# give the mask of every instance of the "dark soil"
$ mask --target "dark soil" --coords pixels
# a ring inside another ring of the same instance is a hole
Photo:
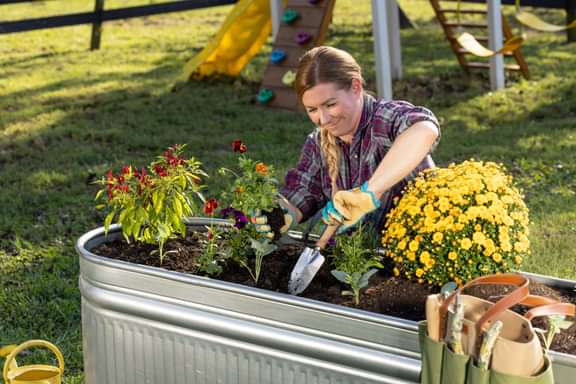
[[[437,289],[395,277],[389,272],[390,268],[385,268],[371,278],[370,285],[362,293],[360,305],[356,306],[351,296],[342,296],[341,291],[349,289],[337,281],[330,273],[331,267],[328,259],[309,286],[301,295],[303,297],[416,321],[423,320],[425,316],[425,303],[427,295],[438,292]],[[186,239],[169,241],[165,246],[165,255],[162,265],[155,246],[128,244],[122,240],[103,244],[91,251],[96,254],[125,261],[187,273],[196,273],[194,260],[200,253],[198,246],[198,240],[192,232]],[[288,294],[287,288],[290,273],[304,246],[284,245],[278,250],[264,258],[263,271],[256,287]],[[566,330],[555,337],[551,350],[557,351],[576,355],[576,323]],[[231,261],[217,279],[249,286],[255,286],[254,282],[247,271]],[[576,292],[569,292],[549,287],[532,281],[530,286],[531,294],[544,296],[576,304]],[[508,286],[478,286],[466,292],[488,300],[494,301],[513,288]],[[547,328],[546,322],[536,318],[533,322],[536,327]],[[523,313],[527,309],[518,306],[517,311]]]

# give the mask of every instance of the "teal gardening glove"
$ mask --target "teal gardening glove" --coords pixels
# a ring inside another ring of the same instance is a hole
[[[361,187],[343,191],[339,191],[334,195],[333,200],[329,201],[322,211],[322,219],[325,224],[341,223],[341,228],[337,231],[341,233],[357,225],[363,219],[365,215],[372,212],[382,205],[373,192],[367,189],[368,183],[364,182]]]

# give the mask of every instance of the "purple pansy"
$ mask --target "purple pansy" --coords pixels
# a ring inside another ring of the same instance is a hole
[[[243,214],[243,212],[232,207],[228,207],[226,208],[221,210],[220,213],[222,218],[234,217],[235,222],[234,226],[239,229],[241,229],[245,227],[248,222],[248,221],[247,217]]]

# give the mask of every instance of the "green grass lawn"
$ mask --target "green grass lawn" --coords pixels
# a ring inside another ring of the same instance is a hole
[[[235,164],[235,158],[229,150],[231,140],[245,138],[253,157],[275,164],[282,175],[296,160],[305,136],[313,127],[304,115],[263,109],[251,104],[271,48],[268,44],[237,79],[182,82],[182,67],[213,35],[231,7],[222,7],[107,23],[104,27],[101,51],[89,52],[90,27],[80,26],[0,36],[0,345],[36,338],[50,339],[63,349],[67,364],[67,383],[82,382],[80,318],[80,295],[77,288],[78,264],[73,242],[84,232],[102,224],[104,214],[94,209],[95,186],[89,181],[125,164],[143,165],[169,145],[187,142],[188,153],[202,160],[208,170]],[[396,97],[429,107],[438,115],[442,125],[442,141],[434,155],[439,165],[471,158],[504,162],[524,191],[531,214],[532,257],[527,259],[522,269],[576,280],[576,44],[566,44],[564,35],[531,34],[523,49],[534,79],[527,81],[512,77],[506,90],[490,93],[486,75],[463,76],[426,0],[401,0],[402,7],[420,28],[402,31],[404,79],[394,83]],[[349,50],[364,67],[368,85],[374,86],[374,75],[369,1],[338,0],[327,43]],[[92,0],[56,1],[0,6],[1,21],[90,10],[93,6]],[[108,0],[107,8],[149,3],[145,0]],[[556,12],[547,16],[561,20],[562,15]],[[213,186],[214,196],[221,186]]]

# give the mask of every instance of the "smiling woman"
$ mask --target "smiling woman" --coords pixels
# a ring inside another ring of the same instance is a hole
[[[377,231],[383,228],[386,213],[391,209],[394,198],[401,194],[408,181],[421,171],[434,165],[430,153],[436,145],[440,135],[438,121],[432,112],[404,101],[390,101],[378,100],[365,92],[361,68],[350,54],[342,50],[322,45],[310,50],[300,58],[295,84],[299,99],[305,108],[310,119],[317,127],[307,138],[302,149],[300,159],[296,167],[288,171],[281,193],[280,204],[289,215],[284,215],[293,223],[305,221],[321,211],[324,224],[340,225],[340,233],[364,221]],[[273,213],[265,213],[259,222],[271,222]],[[264,230],[275,231],[280,229],[264,226]],[[288,226],[283,225],[281,230],[287,230]]]

